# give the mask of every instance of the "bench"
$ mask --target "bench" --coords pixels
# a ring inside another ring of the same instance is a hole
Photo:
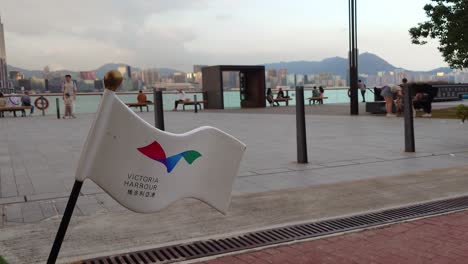
[[[185,101],[182,103],[183,109],[184,112],[185,110],[185,106],[188,105],[190,106],[191,105],[195,106],[196,104],[201,110],[202,108],[202,104],[206,104],[208,102],[204,100],[202,101]]]
[[[25,117],[26,115],[25,110],[31,109],[33,107],[31,106],[8,106],[6,107],[0,107],[0,117],[4,117],[4,112],[9,111],[9,112],[13,112],[15,118],[16,116],[17,118],[16,111],[22,111],[22,117]]]
[[[149,112],[149,105],[152,105],[153,103],[149,101],[145,103],[126,103],[127,106],[131,108],[140,108],[140,112],[142,112],[143,107],[146,107],[147,112]]]
[[[286,107],[287,106],[289,105],[289,101],[293,99],[289,98],[275,98],[274,100],[273,98],[273,103],[277,102],[279,104],[281,102],[285,102]]]
[[[328,97],[321,97],[323,98],[317,97],[310,97],[306,99],[310,100],[309,101],[309,105],[311,105],[311,103],[313,100],[317,100],[317,101],[321,100],[328,99]]]

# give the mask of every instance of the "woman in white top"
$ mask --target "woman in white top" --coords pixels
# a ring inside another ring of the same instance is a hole
[[[69,98],[71,98],[72,102],[72,113],[71,115],[74,119],[75,117],[73,113],[74,113],[74,108],[76,99],[76,95],[77,89],[74,82],[72,80],[71,75],[66,75],[65,78],[65,82],[63,83],[62,90],[63,95],[62,96],[62,97],[65,102],[66,96],[64,95],[69,94]]]
[[[173,111],[177,111],[178,105],[179,103],[183,103],[183,102],[187,101],[187,99],[185,93],[182,89],[179,89],[178,92],[178,100],[175,101],[175,103]]]

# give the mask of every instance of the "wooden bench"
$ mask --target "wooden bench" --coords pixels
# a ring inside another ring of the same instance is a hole
[[[183,109],[184,112],[185,110],[185,106],[188,105],[190,106],[191,105],[195,106],[196,105],[200,108],[198,109],[202,109],[202,104],[206,104],[208,102],[203,100],[201,101],[185,101],[182,103]]]
[[[26,115],[25,110],[31,109],[33,107],[31,106],[9,106],[5,107],[0,107],[0,117],[4,117],[4,112],[10,111],[8,112],[13,112],[15,118],[16,116],[17,118],[16,111],[22,111],[22,117],[25,117]]]
[[[320,101],[321,100],[328,99],[328,97],[321,97],[323,98],[317,97],[311,97],[307,98],[309,101],[309,105],[311,105],[311,102],[314,100]]]
[[[289,101],[293,99],[290,98],[274,98],[273,101],[273,103],[277,102],[279,104],[281,102],[285,102],[286,107],[287,106],[289,105]]]
[[[149,101],[145,103],[126,103],[127,106],[131,108],[140,108],[140,112],[142,112],[143,107],[146,107],[147,112],[149,112],[149,105],[152,105],[153,103]]]

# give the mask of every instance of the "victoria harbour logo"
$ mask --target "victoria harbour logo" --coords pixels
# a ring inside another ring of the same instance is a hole
[[[169,174],[176,166],[181,159],[184,158],[188,164],[192,164],[195,160],[202,156],[198,151],[192,150],[185,151],[175,155],[166,158],[166,154],[164,150],[158,142],[154,140],[154,142],[146,146],[136,149],[149,158],[164,164]]]

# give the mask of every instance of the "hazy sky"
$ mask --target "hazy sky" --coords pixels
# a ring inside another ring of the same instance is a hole
[[[53,69],[67,68],[74,70],[90,70],[108,62],[121,62],[142,67],[171,67],[189,71],[193,64],[256,64],[281,61],[304,60],[318,60],[335,56],[347,57],[348,43],[348,0],[343,0],[131,0],[0,0],[0,12],[5,29],[8,64],[33,69],[41,69],[48,64]],[[437,41],[425,46],[411,45],[408,33],[409,28],[426,19],[422,7],[430,0],[358,0],[359,49],[377,54],[396,66],[414,70],[426,70],[446,65],[437,49]]]

